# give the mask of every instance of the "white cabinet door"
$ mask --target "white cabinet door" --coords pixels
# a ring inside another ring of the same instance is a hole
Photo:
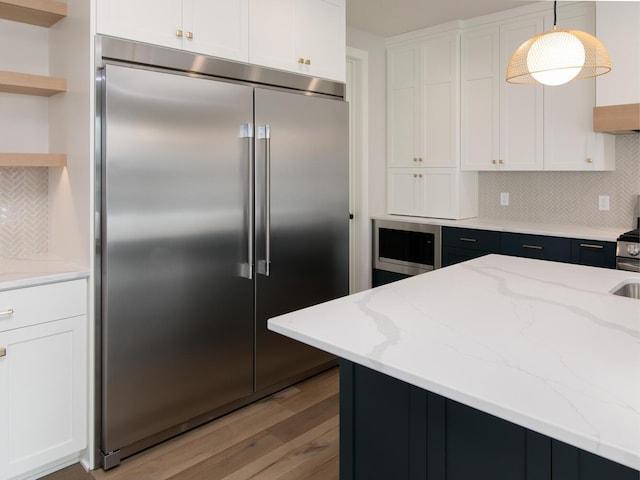
[[[484,27],[465,32],[462,37],[462,81],[461,162],[463,170],[543,170],[543,90],[540,86],[514,85],[506,83],[506,70],[512,54],[522,43],[542,30],[542,17],[534,17],[515,21],[506,22],[498,26]]]
[[[346,13],[344,0],[274,0],[267,2],[263,0],[249,0],[249,63],[340,81],[345,81],[346,57]]]
[[[306,59],[304,64],[298,64],[298,69],[303,73],[323,78],[327,78],[339,81],[345,81],[346,71],[346,8],[345,0],[298,0],[296,11],[297,57]]]
[[[596,5],[596,16],[597,36],[607,49],[611,58],[612,68],[611,72],[596,78],[596,106],[603,106],[640,103],[640,1],[623,1],[608,2],[598,1]]]
[[[396,47],[390,47],[387,51],[387,128],[388,133],[387,164],[391,167],[416,167],[422,155],[420,151],[421,123],[421,103],[420,96],[421,46],[420,41]]]
[[[182,35],[177,33],[183,30],[182,5],[182,0],[97,0],[97,33],[158,45],[175,48],[182,48]]]
[[[458,191],[456,168],[419,168],[415,169],[399,168],[388,168],[388,210],[390,214],[440,218],[458,218],[457,208],[458,204],[456,196]]]
[[[298,0],[274,0],[267,2],[263,0],[249,0],[249,63],[290,71],[297,69],[298,61],[296,42],[297,35],[296,28],[296,4]]]
[[[421,123],[423,127],[418,138],[420,142],[419,156],[424,159],[424,166],[433,167],[454,167],[458,166],[459,150],[459,97],[458,93],[459,57],[459,36],[456,32],[427,39],[424,43],[422,51],[422,61],[418,64],[422,70]]]
[[[544,87],[544,127],[545,131],[544,146],[544,170],[613,170],[615,159],[613,152],[613,143],[609,135],[593,133],[593,109],[596,97],[596,86],[594,78],[571,82],[556,87]],[[565,7],[559,10],[558,15],[560,28],[575,29],[595,34],[595,17],[594,6],[586,3]],[[553,16],[546,16],[546,29],[551,29],[553,24]]]
[[[499,168],[503,170],[543,170],[543,87],[538,85],[517,85],[506,82],[506,72],[510,58],[517,48],[530,38],[542,32],[543,28],[543,20],[541,16],[504,24],[500,26],[500,73],[498,79],[500,86],[500,143]]]
[[[6,353],[0,359],[0,448],[0,479],[11,478],[78,452],[86,447],[86,392],[87,360],[86,315],[16,329],[0,333],[0,346]]]
[[[498,80],[500,63],[499,58],[499,45],[500,33],[498,27],[483,27],[462,33],[461,47],[461,169],[466,170],[497,170],[500,153],[499,85]]]
[[[423,173],[418,169],[390,168],[387,170],[388,192],[388,213],[392,214],[407,215],[420,215],[420,209],[424,202],[421,186]]]
[[[248,0],[183,0],[183,48],[190,51],[244,62],[248,62]]]

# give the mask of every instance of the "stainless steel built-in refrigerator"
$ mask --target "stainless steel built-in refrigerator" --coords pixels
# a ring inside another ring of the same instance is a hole
[[[117,464],[121,458],[324,368],[333,359],[324,353],[266,330],[269,317],[348,294],[348,136],[347,105],[342,99],[240,81],[106,62],[99,79],[101,133],[100,230],[101,404],[101,448],[106,468]]]

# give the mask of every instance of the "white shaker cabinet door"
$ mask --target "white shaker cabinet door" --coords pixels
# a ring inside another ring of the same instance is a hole
[[[387,78],[388,86],[387,109],[387,124],[388,134],[387,155],[389,167],[417,167],[421,158],[420,145],[421,131],[421,107],[419,83],[421,45],[417,42],[396,47],[389,47],[387,51]]]
[[[498,78],[500,86],[500,153],[498,165],[501,170],[525,170],[538,171],[543,169],[543,87],[538,85],[529,85],[513,84],[506,82],[506,72],[511,56],[522,43],[542,32],[543,26],[542,17],[535,17],[506,23],[500,26],[500,73]]]
[[[298,58],[304,58],[304,64],[298,63],[300,72],[318,77],[331,79],[344,82],[346,77],[346,5],[345,0],[297,0],[297,18],[296,39]]]
[[[485,27],[462,33],[461,47],[461,169],[466,170],[497,170],[500,153],[499,85],[498,81],[499,69],[499,29],[495,27]]]
[[[613,170],[615,165],[615,142],[611,135],[593,132],[593,108],[596,103],[596,78],[589,78],[553,87],[545,87],[544,100],[544,117],[545,127],[544,150],[544,170],[586,171]],[[595,6],[585,3],[562,8],[559,13],[560,28],[581,30],[593,34],[595,33]],[[547,16],[545,20],[547,30],[553,27],[553,16]]]
[[[86,344],[86,315],[74,317],[7,331],[0,334],[0,422],[0,479],[12,478],[81,451],[86,447]]]
[[[183,7],[183,49],[199,53],[244,62],[248,62],[248,0],[184,0]]]
[[[174,48],[182,48],[183,31],[182,0],[97,0],[97,33],[158,45]]]
[[[297,0],[276,0],[272,1],[258,0],[249,0],[249,62],[255,64],[285,70],[292,71],[297,68],[296,27],[296,6]]]
[[[251,0],[249,4],[249,62],[273,68],[340,81],[345,81],[346,72],[346,47],[345,0]]]

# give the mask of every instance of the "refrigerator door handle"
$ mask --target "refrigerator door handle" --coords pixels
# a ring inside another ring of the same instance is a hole
[[[271,162],[270,125],[266,125],[258,127],[258,140],[265,140],[265,198],[264,202],[265,210],[264,234],[265,242],[265,260],[258,260],[258,273],[268,276],[270,275],[271,251],[270,253],[271,233]]]
[[[255,170],[253,165],[254,151],[254,131],[253,124],[249,123],[241,125],[241,138],[246,138],[248,147],[247,165],[248,175],[248,181],[249,187],[247,193],[247,229],[248,233],[247,242],[247,263],[241,265],[241,276],[252,280],[254,269],[254,224],[253,220],[254,216],[254,210],[253,193],[255,190]]]

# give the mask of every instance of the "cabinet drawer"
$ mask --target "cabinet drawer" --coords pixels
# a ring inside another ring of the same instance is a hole
[[[443,246],[477,250],[494,253],[500,253],[500,232],[452,227],[443,227],[442,232],[442,239]]]
[[[507,233],[502,233],[502,253],[507,255],[563,262],[571,262],[571,240],[567,238],[522,234]]]
[[[571,251],[572,257],[571,262],[577,264],[615,269],[616,267],[616,242],[611,242],[575,239],[572,242],[572,247]]]
[[[55,320],[86,314],[87,304],[86,279],[71,281],[18,289],[0,292],[0,332]]]

